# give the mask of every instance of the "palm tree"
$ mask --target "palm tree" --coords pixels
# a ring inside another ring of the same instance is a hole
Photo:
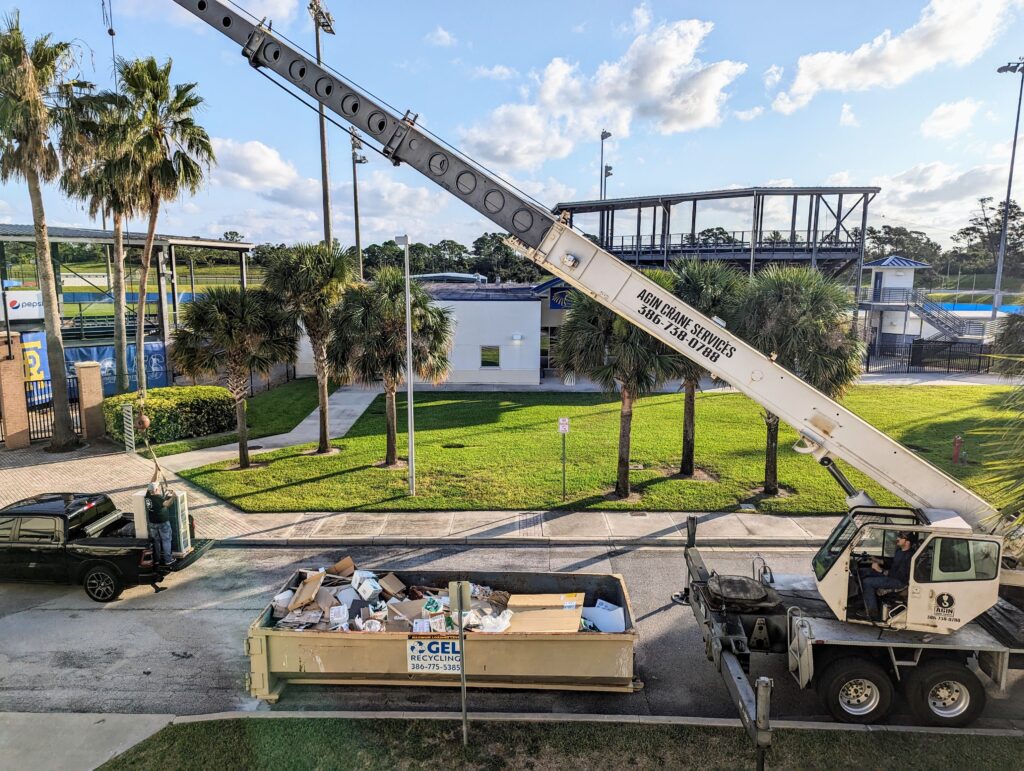
[[[96,96],[79,100],[83,113],[80,125],[83,134],[95,149],[95,156],[80,169],[67,171],[62,178],[62,187],[66,193],[87,202],[90,216],[95,218],[100,213],[111,215],[113,232],[113,267],[114,337],[116,392],[126,392],[130,386],[127,358],[124,230],[124,221],[133,215],[140,205],[139,174],[134,162],[132,140],[138,133],[122,97],[114,92],[104,92]]]
[[[1017,313],[1006,316],[998,322],[998,330],[994,339],[992,348],[994,369],[1008,377],[1014,377],[1024,375],[1024,313]]]
[[[680,354],[655,339],[644,330],[622,318],[589,296],[573,292],[553,356],[554,362],[562,377],[570,380],[582,377],[592,380],[609,393],[618,392],[620,400],[620,421],[615,495],[627,498],[631,493],[629,473],[632,413],[635,400],[655,390],[666,382],[684,376],[687,360]],[[672,289],[673,277],[665,271],[647,271],[648,276],[667,289]]]
[[[739,313],[741,335],[752,345],[830,397],[839,398],[859,375],[863,351],[861,343],[849,334],[853,299],[843,287],[814,269],[803,267],[771,265],[749,280]],[[778,495],[777,461],[779,417],[765,410],[764,417],[767,429],[764,494]]]
[[[250,290],[234,287],[213,287],[184,308],[182,324],[174,332],[170,354],[172,362],[184,374],[194,377],[225,372],[227,387],[235,401],[240,468],[248,468],[250,464],[247,441],[246,402],[250,372],[265,374],[276,364],[295,359],[297,344],[294,326],[271,294],[262,289]]]
[[[143,322],[147,284],[159,211],[162,202],[199,190],[204,179],[204,172],[215,160],[212,144],[207,131],[195,122],[195,114],[203,103],[195,83],[171,86],[171,60],[159,65],[153,57],[139,60],[118,60],[117,69],[128,111],[138,131],[133,143],[132,166],[137,169],[142,197],[140,209],[149,216],[139,275],[139,298],[136,337],[136,361],[139,392],[145,397],[146,381],[144,348],[145,326]]]
[[[84,156],[69,149],[78,134],[69,123],[74,111],[67,108],[79,83],[66,77],[76,58],[71,43],[51,42],[49,36],[42,36],[29,45],[20,26],[19,17],[15,14],[5,20],[0,33],[0,180],[23,179],[27,184],[33,216],[36,261],[43,303],[47,353],[53,396],[53,430],[49,450],[55,452],[72,450],[78,443],[70,413],[60,313],[41,187],[43,183],[55,180],[60,175],[63,158],[73,163]]]
[[[344,287],[352,278],[351,262],[343,249],[319,244],[302,244],[272,256],[265,268],[263,286],[278,299],[287,314],[302,326],[310,343],[318,389],[320,426],[318,453],[329,453],[328,392],[329,365],[327,352],[334,330],[331,320],[331,312],[340,300]]]
[[[708,317],[718,317],[729,323],[733,320],[743,289],[743,275],[728,263],[716,260],[701,260],[686,259],[675,261],[670,268],[674,278],[673,292],[691,307]],[[695,396],[700,379],[708,374],[707,370],[695,362],[688,360],[684,365],[683,383],[685,396],[680,475],[693,476],[695,469],[694,461],[695,443]]]
[[[397,465],[397,434],[396,391],[409,375],[406,371],[405,284],[403,271],[393,266],[378,267],[373,282],[350,285],[345,290],[341,301],[333,315],[334,335],[328,347],[328,354],[332,367],[342,376],[364,385],[383,383],[386,403],[386,466]],[[453,340],[454,322],[451,310],[432,304],[430,296],[418,283],[412,283],[410,290],[412,321],[413,368],[417,377],[437,383],[445,379],[450,369],[449,354]]]

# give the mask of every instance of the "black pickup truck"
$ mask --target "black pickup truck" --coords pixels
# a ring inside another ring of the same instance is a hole
[[[141,584],[155,584],[160,578],[154,563],[152,542],[147,538],[136,538],[131,516],[118,511],[108,495],[80,493],[48,493],[16,502],[0,509],[0,581],[31,581],[82,584],[89,597],[98,602],[109,602],[117,599],[125,588]]]

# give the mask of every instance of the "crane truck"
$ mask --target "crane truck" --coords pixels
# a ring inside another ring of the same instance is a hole
[[[986,698],[976,668],[1003,687],[1010,667],[1024,667],[1024,613],[1000,598],[1000,584],[1022,587],[1024,574],[1005,550],[998,512],[976,494],[742,340],[714,319],[706,317],[572,227],[567,218],[540,205],[417,124],[417,115],[407,111],[402,116],[234,4],[214,0],[173,0],[238,45],[251,66],[294,95],[305,94],[360,131],[392,164],[407,164],[509,233],[507,242],[522,255],[694,361],[792,426],[801,438],[795,449],[814,458],[843,487],[850,510],[813,559],[809,576],[775,576],[762,558],[756,558],[751,576],[721,576],[709,571],[696,544],[696,520],[690,520],[686,552],[687,585],[677,598],[690,605],[703,631],[706,651],[732,693],[747,731],[761,749],[770,742],[770,680],[761,677],[753,688],[748,680],[751,652],[784,654],[800,687],[816,687],[828,710],[841,721],[869,723],[886,716],[898,685],[922,719],[943,726],[964,726],[979,714]],[[867,616],[862,574],[872,560],[883,570],[891,563],[900,534],[915,542],[908,586],[879,598],[881,618]],[[909,504],[906,508],[882,507],[848,480],[837,460],[857,469]]]

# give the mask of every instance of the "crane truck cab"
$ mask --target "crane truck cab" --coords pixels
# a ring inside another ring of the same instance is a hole
[[[977,534],[948,512],[929,512],[913,509],[857,506],[843,518],[814,557],[812,564],[819,594],[839,620],[903,630],[948,634],[966,625],[993,606],[998,599],[1002,538],[993,535]],[[863,581],[874,561],[890,565],[897,548],[898,533],[908,533],[913,543],[909,578],[905,587],[879,592],[880,620],[868,616],[864,592],[875,591]]]

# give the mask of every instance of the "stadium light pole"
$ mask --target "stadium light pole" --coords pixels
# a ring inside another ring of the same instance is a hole
[[[358,153],[363,145],[354,127],[351,131],[352,159],[353,201],[354,213],[354,228],[355,242],[358,258],[359,279],[364,281],[364,271],[363,254],[361,246],[357,170],[357,166],[368,162],[366,156]]]
[[[604,141],[613,135],[609,131],[602,129],[600,136],[600,155],[599,188],[599,196],[600,200],[604,200],[605,196],[605,176],[604,149]]]
[[[327,149],[327,128],[324,104],[319,103],[319,125],[322,183],[324,241],[328,248],[333,248],[332,222],[331,224],[329,168]],[[333,17],[323,6],[320,0],[310,0],[308,8],[314,23],[315,33],[315,49],[317,66],[321,64],[321,31],[331,35],[335,34]]]
[[[1024,99],[1024,57],[1016,62],[1011,62],[998,68],[997,73],[1020,73],[1020,82],[1009,169],[1007,189],[1004,207],[996,272],[991,319],[996,320],[1002,301],[1002,291],[1001,287],[1007,240],[1009,214],[1016,149],[1019,129],[1022,97]]]
[[[395,237],[396,244],[404,247],[405,293],[406,337],[406,366],[407,400],[408,470],[408,490],[410,496],[416,496],[415,469],[414,410],[413,396],[414,392],[413,383],[414,372],[413,368],[412,345],[410,264],[409,248],[410,244],[408,235],[400,235]]]

